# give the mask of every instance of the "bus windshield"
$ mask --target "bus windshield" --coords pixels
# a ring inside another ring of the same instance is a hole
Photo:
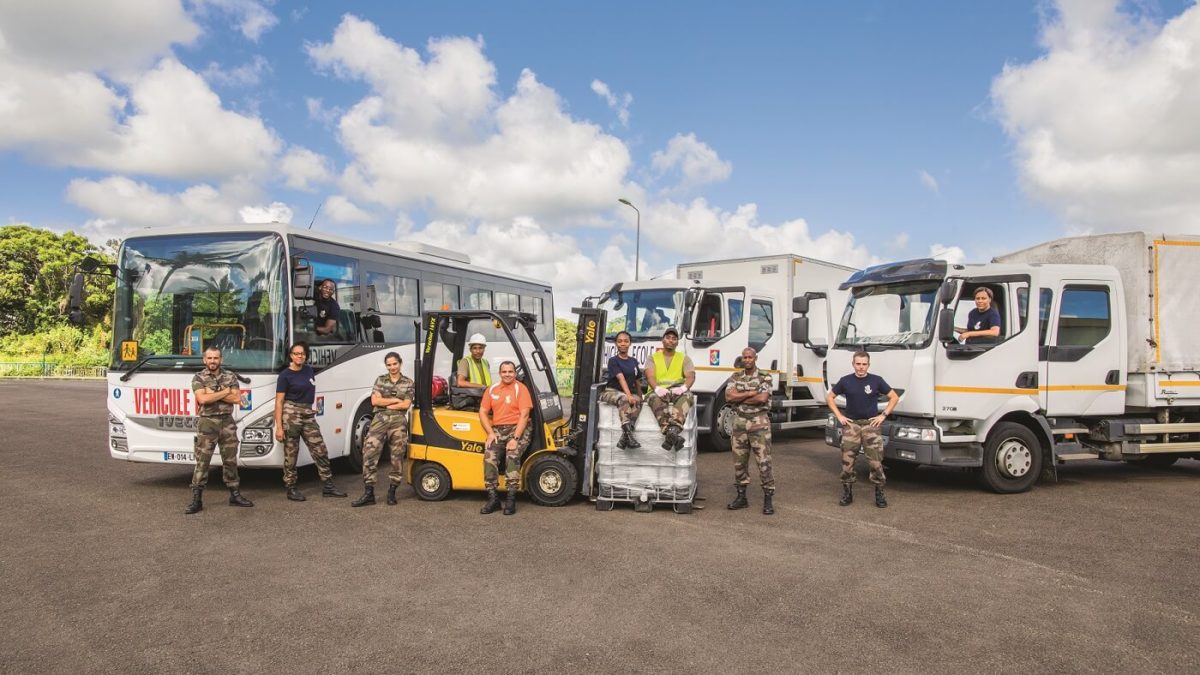
[[[236,371],[276,371],[284,366],[287,306],[284,279],[284,250],[280,237],[260,232],[136,237],[124,241],[119,258],[115,307],[112,370],[158,370],[181,367],[181,363],[198,366],[204,349],[214,345],[222,349],[225,365]]]
[[[845,308],[835,347],[872,347],[898,349],[918,349],[927,346],[932,336],[939,281],[921,281],[898,284],[862,287],[853,290],[853,296]]]
[[[681,289],[656,289],[654,290],[625,290],[601,303],[601,308],[608,310],[609,315],[606,337],[611,340],[615,337],[616,333],[623,330],[629,332],[633,339],[660,339],[668,326],[683,330],[677,323],[682,314],[685,291]]]

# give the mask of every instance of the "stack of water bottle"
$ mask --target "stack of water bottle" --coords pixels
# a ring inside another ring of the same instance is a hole
[[[596,473],[599,502],[632,502],[646,504],[658,502],[690,505],[695,495],[697,439],[696,417],[694,408],[689,414],[682,432],[683,446],[679,451],[663,449],[664,438],[649,407],[643,407],[636,424],[633,437],[641,446],[636,448],[622,448],[617,446],[622,436],[622,429],[616,406],[598,405],[598,437],[596,443]]]

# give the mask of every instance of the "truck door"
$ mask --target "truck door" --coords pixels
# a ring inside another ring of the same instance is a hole
[[[759,367],[766,369],[778,369],[782,366],[787,367],[782,362],[782,351],[779,347],[782,341],[774,329],[775,319],[773,303],[770,299],[752,298],[748,318],[749,329],[748,346],[756,350],[759,355]],[[777,382],[779,374],[775,374]]]
[[[1046,365],[1047,414],[1051,416],[1114,414],[1124,411],[1126,378],[1123,365],[1125,353],[1124,328],[1118,320],[1120,295],[1119,290],[1112,281],[1096,280],[1062,280],[1060,284],[1059,298],[1053,313],[1049,344],[1041,349],[1040,357]]]

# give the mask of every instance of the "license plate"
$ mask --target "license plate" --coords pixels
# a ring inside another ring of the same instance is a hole
[[[163,451],[163,458],[164,462],[194,463],[195,461],[194,453],[186,452],[177,452]]]
[[[170,430],[191,431],[195,431],[198,426],[199,418],[191,416],[157,416],[157,425],[159,429]]]

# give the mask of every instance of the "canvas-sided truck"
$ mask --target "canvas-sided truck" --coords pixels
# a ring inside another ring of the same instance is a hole
[[[845,266],[790,254],[679,264],[674,279],[617,283],[601,296],[599,307],[607,310],[606,355],[616,353],[613,341],[618,330],[628,331],[632,338],[631,353],[644,365],[661,345],[662,334],[669,325],[680,331],[679,349],[692,358],[697,370],[693,391],[697,402],[697,425],[703,443],[712,450],[729,450],[733,413],[723,396],[725,380],[737,369],[742,350],[749,345],[759,351],[758,366],[772,372],[776,385],[771,416],[774,430],[824,425],[824,359],[835,317],[840,316],[847,295],[837,287],[856,269]],[[790,334],[792,301],[796,297],[806,298],[813,329],[805,344],[794,343]]]
[[[923,465],[977,468],[985,486],[999,493],[1027,491],[1039,477],[1055,478],[1058,465],[1075,460],[1104,459],[1164,467],[1184,457],[1200,457],[1200,331],[1196,331],[1196,289],[1200,284],[1200,237],[1151,235],[1137,232],[1060,239],[994,258],[988,265],[953,265],[929,259],[879,265],[856,274],[843,285],[851,294],[829,356],[829,381],[851,372],[851,353],[862,349],[871,355],[871,372],[879,374],[902,395],[891,419],[883,425],[886,462],[895,469]],[[999,336],[958,342],[955,329],[964,327],[978,288],[990,289],[1002,321]],[[825,441],[839,445],[841,431],[830,418]],[[803,338],[805,320],[801,317],[792,339]]]

